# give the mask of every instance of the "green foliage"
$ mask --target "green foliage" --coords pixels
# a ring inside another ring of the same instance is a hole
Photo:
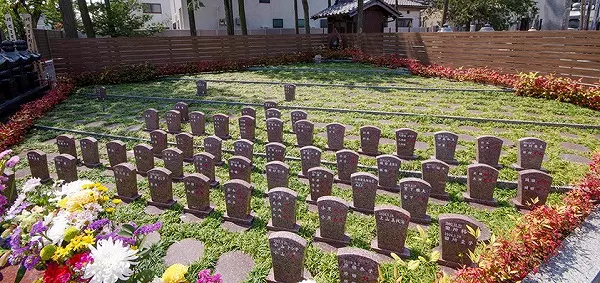
[[[472,23],[489,23],[497,30],[505,30],[511,25],[517,22],[522,18],[534,18],[537,13],[536,1],[532,0],[471,0],[467,1],[459,0],[449,0],[448,11],[448,21],[460,25],[468,25]],[[443,6],[444,0],[432,0],[432,8],[429,12],[437,12],[443,10]]]
[[[43,14],[46,18],[45,23],[53,26],[56,22],[60,21],[60,14],[58,7],[57,0],[9,0],[5,1],[0,1],[0,14],[2,15],[2,19],[5,14],[11,14],[15,27],[15,31],[18,37],[24,36],[23,24],[19,14],[30,13],[35,24]],[[0,28],[5,35],[7,31],[6,26],[3,19],[0,23]]]
[[[165,28],[159,23],[148,24],[152,17],[151,15],[141,13],[142,8],[142,4],[135,0],[111,0],[110,5],[111,13],[107,16],[105,5],[97,2],[90,5],[89,9],[95,31],[98,35],[115,37],[148,36],[163,30]],[[114,32],[110,32],[109,23],[113,26]]]

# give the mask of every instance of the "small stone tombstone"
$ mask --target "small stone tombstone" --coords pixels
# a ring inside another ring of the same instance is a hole
[[[216,166],[220,166],[224,164],[224,162],[222,159],[222,139],[216,136],[209,136],[204,139],[204,148],[207,153],[209,153],[214,156],[214,163]]]
[[[326,126],[327,138],[327,150],[331,150],[336,151],[344,149],[344,143],[345,131],[346,129],[344,125],[337,123],[331,123]]]
[[[175,136],[176,140],[177,147],[182,153],[183,160],[190,163],[193,162],[194,148],[194,142],[193,137],[191,134],[187,133],[180,133]]]
[[[269,142],[274,142],[283,143],[283,122],[281,119],[275,118],[271,118],[266,120],[267,135],[268,141]]]
[[[240,137],[241,139],[245,139],[251,141],[255,140],[256,136],[255,134],[256,130],[256,125],[255,118],[245,115],[246,116],[241,116],[238,120],[239,125]]]
[[[552,176],[546,173],[533,169],[529,169],[527,170],[523,170],[519,172],[518,181],[517,195],[516,199],[513,199],[513,203],[520,209],[530,209],[533,207],[545,204],[551,188],[552,180]]]
[[[403,128],[396,130],[396,154],[400,159],[407,160],[414,160],[419,157],[414,153],[415,149],[415,146],[418,134],[417,132],[411,129]]]
[[[336,152],[336,159],[337,171],[338,173],[335,179],[336,182],[346,184],[351,184],[351,175],[357,171],[359,156],[356,152],[347,149],[343,149]]]
[[[316,147],[312,146],[306,146],[300,149],[301,165],[302,169],[298,176],[302,178],[306,178],[309,169],[320,166],[321,164],[321,157],[322,153],[320,149]]]
[[[307,244],[306,240],[299,236],[293,233],[285,231],[275,232],[269,236],[269,243],[273,267],[270,271],[267,280],[268,283],[289,282],[300,282],[310,278],[310,274],[304,269],[304,261],[305,251]]]
[[[165,131],[161,130],[155,130],[150,133],[150,143],[152,147],[152,151],[155,156],[160,157],[162,156],[162,151],[167,148],[167,134]]]
[[[197,80],[196,83],[197,91],[196,95],[199,96],[206,95],[207,93],[207,82],[203,80]]]
[[[163,151],[162,158],[164,162],[166,168],[171,172],[171,176],[172,180],[177,182],[183,180],[184,177],[183,172],[183,156],[182,151],[176,148],[168,148]]]
[[[242,156],[250,160],[251,164],[253,159],[253,155],[254,143],[248,140],[244,139],[240,139],[240,140],[235,141],[233,145],[234,149],[234,154],[240,156]]]
[[[495,168],[498,169],[502,168],[502,166],[498,164],[503,142],[502,140],[496,137],[492,136],[482,136],[477,138],[477,142],[476,159],[477,163],[486,164]]]
[[[322,56],[320,55],[315,55],[315,57],[313,59],[314,63],[318,64],[322,63]]]
[[[458,136],[453,133],[445,131],[441,131],[434,134],[435,152],[434,158],[443,161],[448,164],[456,165],[459,163],[455,158],[455,152],[458,140]]]
[[[229,116],[226,115],[221,113],[220,113],[213,115],[214,129],[214,135],[224,140],[230,139],[231,137],[229,133]]]
[[[210,184],[210,180],[207,176],[197,173],[193,173],[184,177],[183,182],[185,186],[186,197],[187,203],[187,207],[183,209],[185,212],[204,217],[209,214],[214,210],[210,205],[210,198],[209,194]]]
[[[278,106],[277,102],[273,101],[266,101],[263,103],[263,107],[265,111],[272,108],[277,108]]]
[[[47,154],[39,150],[32,150],[27,153],[27,157],[29,166],[31,172],[32,178],[40,178],[41,183],[45,183],[51,180],[49,173],[49,170],[47,160]]]
[[[189,108],[187,103],[183,102],[177,102],[174,106],[174,110],[176,110],[180,112],[182,122],[188,122],[189,120]]]
[[[380,259],[373,253],[362,249],[346,247],[337,250],[338,267],[340,278],[340,282],[369,283],[378,283],[379,273]]]
[[[379,149],[378,151],[380,136],[381,138],[381,131],[379,128],[372,126],[364,126],[360,128],[361,150],[358,152],[365,155],[376,156],[380,154]]]
[[[101,86],[96,88],[95,98],[100,101],[104,101],[105,100],[107,95],[106,92],[106,88]]]
[[[162,208],[168,208],[172,207],[176,203],[173,199],[173,194],[171,176],[171,171],[165,168],[154,168],[149,170],[147,174],[151,199],[148,203],[154,206]]]
[[[159,123],[159,115],[157,110],[152,108],[151,108],[144,111],[143,115],[145,123],[145,131],[152,131],[157,130],[160,128]]]
[[[181,125],[182,119],[181,114],[179,111],[175,110],[171,110],[166,113],[167,131],[167,132],[172,134],[176,134],[181,132]]]
[[[427,225],[432,222],[430,216],[426,214],[427,207],[429,196],[431,189],[430,184],[418,178],[403,178],[399,184],[400,188],[401,204],[402,208],[409,212],[411,216],[411,222]]]
[[[99,157],[98,142],[95,138],[91,137],[87,137],[80,140],[80,145],[82,157],[82,162],[86,167],[93,168],[101,166]]]
[[[242,116],[249,116],[255,119],[256,119],[256,109],[252,107],[247,106],[242,108],[241,113]]]
[[[489,206],[496,206],[498,205],[497,201],[493,198],[494,189],[495,189],[498,177],[498,170],[486,164],[473,164],[467,167],[467,191],[463,195],[466,202],[473,202]]]
[[[430,197],[437,199],[444,200],[449,200],[449,194],[445,191],[447,179],[448,179],[449,167],[445,162],[439,160],[433,159],[429,159],[431,160],[426,160],[421,163],[422,179],[431,185]]]
[[[346,202],[338,197],[328,196],[322,196],[317,200],[317,204],[319,217],[319,227],[315,233],[314,240],[341,246],[345,246],[349,244],[350,238],[345,232],[345,226],[349,208]]]
[[[315,167],[308,170],[308,178],[309,182],[310,194],[306,201],[308,203],[312,204],[316,204],[319,198],[325,196],[332,196],[332,188],[334,180],[334,173],[332,170],[322,167]]]
[[[123,142],[118,140],[114,140],[109,142],[106,144],[107,153],[109,161],[109,164],[111,168],[121,163],[127,162],[126,144]]]
[[[70,135],[60,135],[56,137],[56,143],[60,154],[68,154],[76,158],[77,160],[77,156],[76,145],[74,137]]]
[[[535,169],[545,171],[541,166],[542,166],[543,159],[545,152],[547,144],[543,140],[536,138],[523,138],[518,140],[518,146],[517,163],[513,167],[518,170]]]
[[[405,245],[406,235],[410,220],[410,212],[396,206],[386,205],[376,207],[374,212],[376,221],[376,225],[377,237],[371,243],[371,248],[377,252],[389,256],[394,253],[401,257],[406,258],[410,257],[410,250],[403,245]]]
[[[145,177],[149,170],[153,169],[155,165],[154,162],[154,157],[152,151],[152,147],[148,145],[144,144],[139,144],[134,146],[133,150],[136,163],[137,173]]]
[[[299,121],[301,120],[305,120],[309,117],[308,116],[307,112],[300,110],[295,110],[290,113],[291,122],[292,130],[293,133],[295,131],[294,124]]]
[[[281,119],[281,112],[279,109],[275,108],[270,108],[266,110],[265,111],[266,119],[273,118]]]
[[[202,112],[198,111],[194,111],[189,114],[189,115],[191,130],[192,135],[197,136],[201,136],[206,134],[206,129],[205,114]]]
[[[484,224],[470,217],[457,214],[440,214],[438,218],[440,233],[440,245],[436,248],[440,253],[440,258],[437,264],[454,268],[460,268],[464,266],[471,267],[473,263],[469,257],[469,253],[474,251],[479,241],[485,241],[490,239],[490,231]],[[469,232],[468,226],[475,231],[479,229],[481,233],[479,239]]]
[[[251,184],[251,177],[252,165],[251,161],[247,158],[242,156],[232,156],[228,161],[229,177],[231,180],[235,179],[239,179],[244,181]]]
[[[379,188],[385,190],[393,192],[399,192],[398,183],[399,172],[401,163],[401,159],[399,157],[392,155],[381,155],[377,157]]]
[[[281,161],[272,161],[267,163],[265,167],[267,182],[267,186],[269,190],[279,187],[289,187],[289,166]]]
[[[301,147],[306,146],[313,145],[314,135],[314,125],[311,121],[307,120],[300,120],[295,123],[293,128],[297,138],[297,146]]]
[[[268,194],[271,213],[271,218],[267,225],[267,229],[273,231],[286,231],[298,233],[300,227],[296,222],[296,211],[297,193],[285,187],[280,187],[269,190]]]
[[[137,180],[136,169],[132,164],[128,163],[121,163],[114,166],[113,169],[117,193],[117,197],[122,200],[128,202],[134,201],[140,197],[138,193]]]
[[[283,162],[285,161],[285,157],[286,149],[284,145],[280,143],[276,142],[270,142],[265,146],[267,162],[275,161],[279,161]]]
[[[209,178],[210,183],[210,187],[214,188],[220,184],[216,179],[215,174],[215,164],[214,162],[215,156],[207,152],[201,152],[201,153],[194,155],[194,160],[195,172],[199,173]]]
[[[353,202],[351,208],[356,211],[367,214],[372,214],[374,211],[376,194],[378,185],[378,178],[372,174],[363,172],[358,172],[351,175],[352,194]]]
[[[249,183],[242,180],[235,179],[227,182],[223,185],[224,195],[225,193],[226,208],[226,212],[223,217],[227,221],[228,221],[248,226],[250,226],[254,218],[250,210],[250,203],[252,187]]]
[[[72,182],[78,180],[77,169],[77,160],[72,156],[68,154],[60,154],[54,158],[55,167],[58,179],[62,180],[66,183]]]
[[[284,93],[285,101],[291,101],[295,100],[296,86],[295,84],[285,84],[284,87]]]

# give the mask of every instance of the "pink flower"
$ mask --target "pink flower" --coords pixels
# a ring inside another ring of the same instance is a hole
[[[12,150],[8,149],[9,150],[6,150],[0,153],[0,160],[1,160],[6,156],[12,153]]]
[[[10,158],[6,163],[6,167],[8,168],[12,168],[20,161],[20,157],[18,156],[14,156]]]

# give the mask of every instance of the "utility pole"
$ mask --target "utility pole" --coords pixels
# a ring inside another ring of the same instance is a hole
[[[395,30],[397,34],[399,30],[398,29],[398,20],[396,17],[395,24]],[[395,9],[398,13],[399,9],[399,5],[398,0],[396,0],[395,3]]]
[[[446,24],[447,20],[448,12],[449,0],[444,0],[443,9],[442,22],[442,26]]]
[[[299,34],[298,16],[298,4],[297,0],[293,0],[294,10],[294,17],[295,25],[294,23],[295,29],[295,34]]]
[[[589,30],[589,22],[591,13],[592,1],[594,0],[589,0],[588,3],[586,12],[585,21],[585,30]],[[598,8],[597,5],[595,10],[597,11]]]

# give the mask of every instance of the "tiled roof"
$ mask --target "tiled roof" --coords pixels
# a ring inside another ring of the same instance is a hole
[[[357,10],[358,2],[354,1],[352,2],[345,2],[333,5],[319,12],[312,16],[313,19],[328,17],[337,15],[348,14],[352,16]],[[418,2],[407,0],[398,0],[398,5],[401,7],[420,7],[425,8],[428,6]],[[393,7],[396,3],[396,0],[364,0],[365,7],[372,5],[376,1],[381,3],[382,2]]]

